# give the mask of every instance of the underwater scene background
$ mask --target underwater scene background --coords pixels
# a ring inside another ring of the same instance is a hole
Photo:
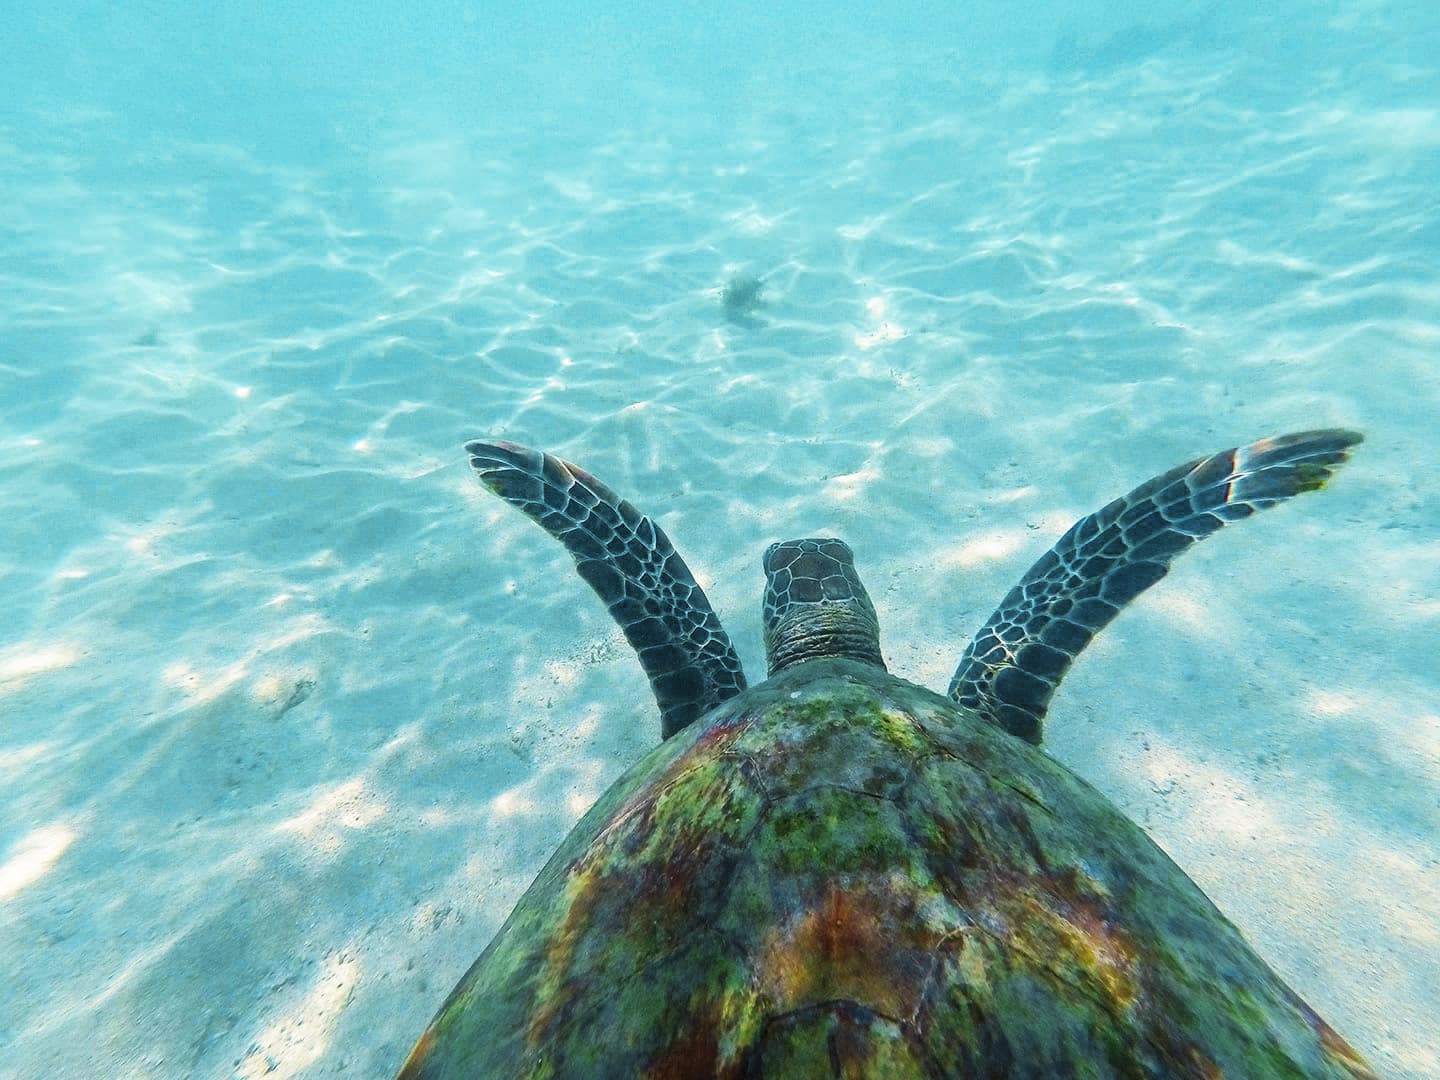
[[[1047,748],[1147,829],[1293,986],[1388,1078],[1440,1078],[1440,423],[1440,15],[1426,2],[1129,5],[984,3],[938,16],[921,5],[522,5],[255,4],[218,9],[19,1],[0,44],[0,829],[0,1074],[13,1078],[388,1075],[575,820],[660,734],[652,697],[629,646],[555,544],[473,481],[460,444],[482,434],[540,446],[584,465],[661,522],[698,575],[751,671],[761,671],[759,555],[773,539],[830,533],[848,539],[877,606],[892,671],[941,689],[973,632],[1016,578],[1075,519],[1174,463],[1273,433],[1338,424],[1368,437],[1332,487],[1211,539],[1098,638],[1052,704]]]

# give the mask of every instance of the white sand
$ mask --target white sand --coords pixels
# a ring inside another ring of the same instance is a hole
[[[1350,90],[1340,67],[1306,77],[1177,53],[1119,69],[976,83],[953,57],[892,78],[882,63],[787,96],[782,85],[738,87],[723,122],[651,110],[632,127],[569,140],[385,129],[327,169],[293,169],[229,146],[112,140],[106,117],[57,113],[45,134],[6,135],[0,303],[0,967],[0,1073],[12,1077],[382,1076],[390,1072],[575,819],[659,734],[640,666],[553,541],[478,488],[459,447],[484,433],[541,445],[580,462],[661,520],[706,586],[754,677],[760,676],[758,556],[771,539],[831,530],[850,539],[880,611],[892,670],[941,689],[967,640],[1011,582],[1076,518],[1173,463],[1267,434],[1329,424],[1361,427],[1369,439],[1332,488],[1228,530],[1195,551],[1100,638],[1069,677],[1051,712],[1049,749],[1145,825],[1300,993],[1390,1078],[1440,1078],[1433,1019],[1440,1014],[1440,486],[1435,105],[1396,67],[1383,110]],[[749,328],[722,319],[715,289],[734,270],[766,273],[770,304]]]

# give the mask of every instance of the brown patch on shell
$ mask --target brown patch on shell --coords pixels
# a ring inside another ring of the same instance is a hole
[[[915,919],[898,917],[889,909],[904,905],[905,894],[853,891],[839,882],[831,882],[816,903],[806,908],[796,921],[771,931],[762,945],[758,967],[762,984],[775,1003],[774,1012],[784,1012],[820,1000],[846,999],[864,1003],[879,1012],[897,1018],[915,1015],[934,961],[929,953],[939,940],[896,941],[895,928],[915,925]]]
[[[700,1074],[711,1075],[720,1051],[716,1034],[718,1027],[711,1016],[693,1018],[688,1028],[671,1041],[662,1054],[643,1072],[643,1080],[688,1080]],[[732,1076],[735,1070],[728,1070]]]
[[[421,1075],[422,1070],[436,1042],[436,1034],[433,1026],[426,1030],[416,1042],[395,1080],[410,1080]]]
[[[1359,1080],[1380,1080],[1354,1048],[1332,1028],[1308,1005],[1308,1004],[1291,993],[1308,1023],[1318,1036],[1322,1051],[1328,1059],[1347,1071]]]
[[[1187,1047],[1194,1076],[1202,1080],[1226,1080],[1225,1074],[1219,1065],[1193,1045]]]
[[[637,941],[646,932],[666,943],[660,947],[668,953],[685,939],[687,924],[715,890],[716,881],[728,881],[739,847],[706,824],[704,815],[667,815],[663,805],[672,796],[695,808],[705,804],[720,811],[730,805],[742,785],[717,781],[697,789],[694,781],[714,776],[713,759],[720,758],[743,724],[708,730],[649,783],[635,790],[597,835],[587,851],[567,869],[562,918],[546,945],[533,1011],[526,1033],[527,1045],[536,1050],[551,1040],[573,1006],[590,994],[596,955],[627,956],[661,955],[654,940]],[[594,950],[596,941],[611,943],[609,950]],[[587,950],[577,957],[577,946]]]

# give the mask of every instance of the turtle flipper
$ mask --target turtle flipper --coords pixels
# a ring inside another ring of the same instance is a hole
[[[948,696],[1013,734],[1038,745],[1049,700],[1072,661],[1125,604],[1165,575],[1174,556],[1226,524],[1300,493],[1320,489],[1363,437],[1357,431],[1322,429],[1269,438],[1181,465],[1152,479],[1075,524],[1022,577],[970,643],[949,686]]]
[[[587,471],[541,451],[502,441],[473,441],[465,445],[472,466],[489,489],[526,514],[567,547],[581,576],[606,603],[638,656],[662,713],[662,736],[668,738],[707,711],[747,687],[738,656],[703,591],[661,528]]]

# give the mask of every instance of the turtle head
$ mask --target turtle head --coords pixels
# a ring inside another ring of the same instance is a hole
[[[854,566],[853,553],[847,544],[835,538],[805,538],[771,544],[762,559],[766,580],[763,609],[764,633],[770,676],[798,663],[812,659],[843,657],[885,667],[880,651],[878,621],[872,604]]]

